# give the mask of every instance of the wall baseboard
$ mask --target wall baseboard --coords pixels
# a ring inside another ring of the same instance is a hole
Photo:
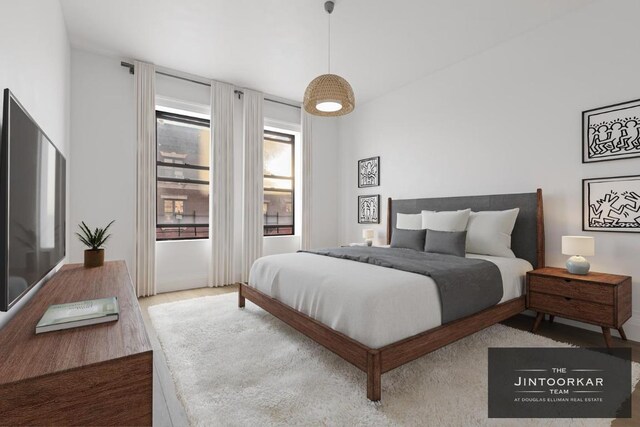
[[[193,277],[191,278],[185,278],[178,280],[165,280],[157,284],[157,290],[156,288],[158,294],[179,291],[194,289],[199,288],[204,288],[208,286],[207,278],[199,277]]]

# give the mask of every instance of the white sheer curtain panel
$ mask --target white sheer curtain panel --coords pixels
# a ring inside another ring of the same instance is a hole
[[[156,280],[155,251],[156,237],[155,233],[156,221],[156,131],[155,104],[155,65],[136,61],[134,62],[135,77],[136,118],[137,128],[137,190],[135,271],[137,296],[142,297],[156,294]]]
[[[234,283],[234,242],[233,238],[234,224],[234,206],[233,127],[234,87],[228,84],[213,81],[211,87],[211,117],[212,133],[211,160],[212,170],[210,180],[211,184],[210,199],[210,234],[212,259],[210,265],[210,286],[217,287]]]
[[[248,281],[250,268],[255,260],[262,256],[263,244],[263,161],[264,127],[263,105],[264,97],[262,93],[250,90],[244,90],[244,118],[243,122],[244,156],[243,217],[242,281]]]
[[[311,202],[312,168],[311,164],[312,142],[312,117],[302,107],[301,111],[302,135],[302,220],[301,249],[306,250],[311,249],[310,233],[311,235],[311,215],[312,209]]]

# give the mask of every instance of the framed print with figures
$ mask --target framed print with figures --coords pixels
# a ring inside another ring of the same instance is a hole
[[[627,176],[583,179],[583,231],[634,232],[640,232],[640,175],[635,176]]]
[[[640,157],[640,100],[636,100],[586,111],[582,112],[583,151],[583,163],[597,162],[630,158]]]
[[[380,184],[380,157],[379,156],[358,160],[358,187],[361,188],[379,186]]]
[[[380,222],[379,209],[380,195],[365,195],[361,196],[358,196],[358,223],[363,224],[379,224]]]

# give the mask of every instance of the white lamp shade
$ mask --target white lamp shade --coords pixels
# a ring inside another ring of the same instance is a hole
[[[562,253],[565,255],[569,255],[573,256],[577,255],[584,256],[593,256],[595,253],[595,242],[593,237],[583,236],[562,236]]]
[[[364,229],[362,232],[362,237],[365,239],[373,239],[374,237],[374,230],[372,229]]]

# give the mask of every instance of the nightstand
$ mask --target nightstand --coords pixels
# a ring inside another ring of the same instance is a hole
[[[548,267],[527,272],[527,308],[537,311],[537,315],[531,332],[536,332],[546,312],[552,322],[555,315],[600,326],[602,330],[607,347],[611,347],[611,338],[610,327],[618,330],[623,340],[627,340],[622,325],[631,317],[632,297],[631,277],[593,272],[583,275],[570,274],[563,268],[556,268]]]

